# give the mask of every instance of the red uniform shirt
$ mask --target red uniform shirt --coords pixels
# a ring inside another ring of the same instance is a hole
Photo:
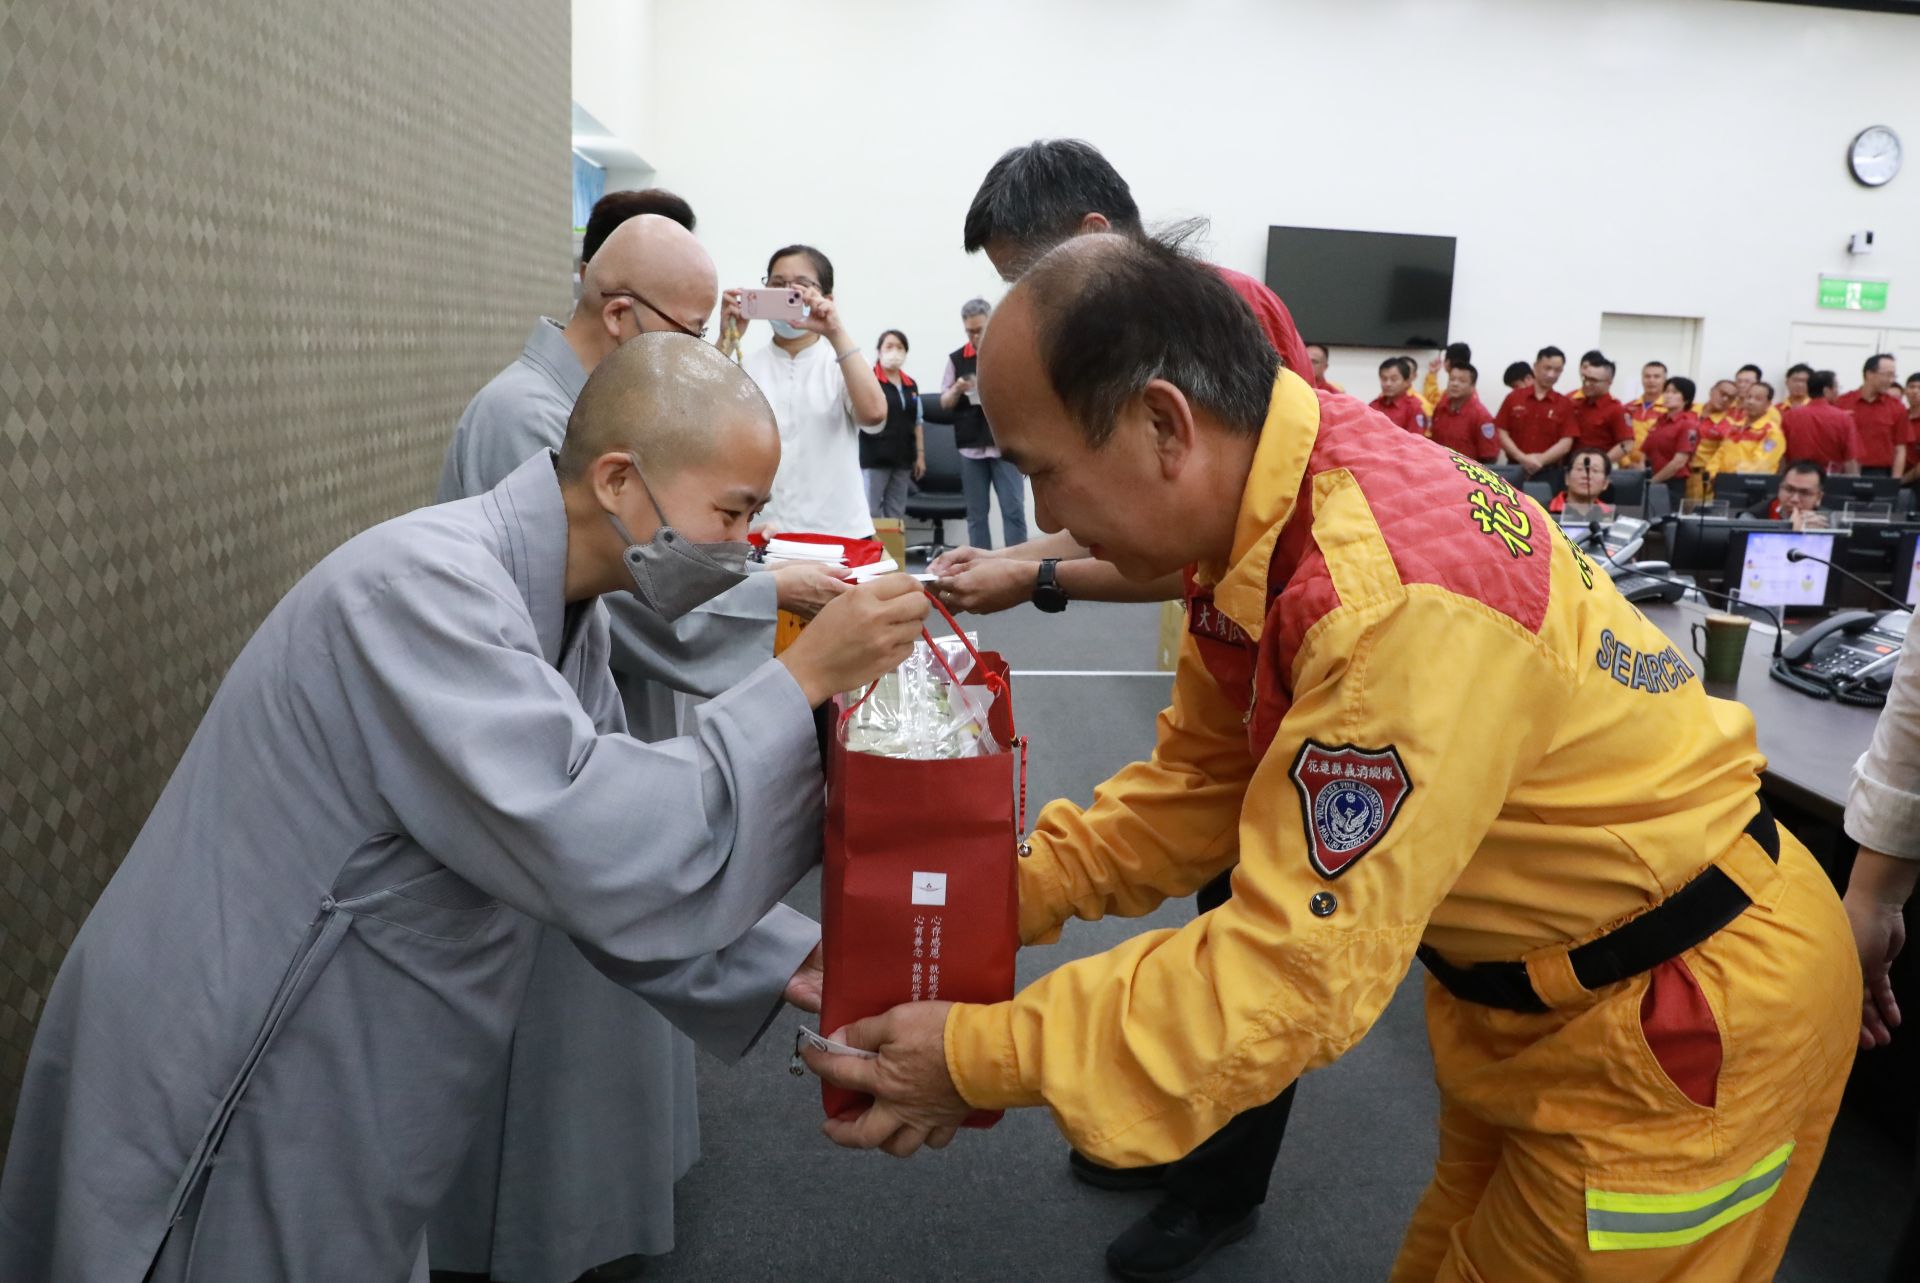
[[[1642,446],[1651,475],[1658,475],[1676,455],[1684,453],[1690,456],[1697,450],[1700,439],[1700,419],[1689,410],[1663,416],[1649,432]],[[1679,478],[1688,477],[1690,469],[1684,465],[1672,475]]]
[[[1860,444],[1853,416],[1834,405],[1820,399],[1788,410],[1782,415],[1782,428],[1786,438],[1786,458],[1789,462],[1811,460],[1830,472],[1859,457]]]
[[[1863,398],[1859,389],[1839,397],[1838,406],[1851,414],[1858,431],[1860,452],[1857,458],[1862,468],[1888,468],[1892,467],[1894,449],[1897,445],[1910,443],[1912,429],[1903,398],[1895,392],[1887,391],[1871,402]]]
[[[1233,291],[1248,303],[1261,327],[1288,368],[1303,378],[1312,379],[1312,369],[1304,343],[1286,306],[1272,290],[1259,280],[1240,272],[1215,264],[1214,268]]]
[[[1509,434],[1520,451],[1530,454],[1542,453],[1562,439],[1573,436],[1576,430],[1572,402],[1563,394],[1551,391],[1543,398],[1537,396],[1535,384],[1518,388],[1508,395],[1496,417],[1496,426]]]
[[[1634,434],[1628,420],[1625,405],[1608,393],[1595,400],[1588,400],[1583,390],[1568,398],[1574,412],[1576,446],[1597,448],[1608,453],[1620,442],[1633,442]]]
[[[1417,435],[1425,435],[1429,423],[1420,399],[1412,393],[1405,393],[1389,401],[1385,396],[1374,399],[1370,404],[1370,408],[1381,414],[1400,427]]]
[[[1432,412],[1428,434],[1433,441],[1466,457],[1486,462],[1497,460],[1500,449],[1493,415],[1474,393],[1469,395],[1464,404],[1455,410],[1449,398],[1443,396]]]

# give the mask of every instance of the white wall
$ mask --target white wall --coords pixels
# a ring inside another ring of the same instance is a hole
[[[612,134],[647,155],[644,142],[651,134],[649,82],[653,79],[653,0],[571,0],[572,98]],[[610,170],[608,191],[622,189],[616,178],[629,181],[646,175]]]
[[[757,279],[769,250],[789,240],[812,240],[835,260],[843,309],[862,340],[897,325],[916,340],[909,371],[927,380],[959,339],[958,304],[1001,288],[983,259],[960,253],[962,214],[985,169],[1005,147],[1040,136],[1082,136],[1098,144],[1129,180],[1149,220],[1207,214],[1215,259],[1259,275],[1269,223],[1457,235],[1454,335],[1472,342],[1485,380],[1548,341],[1574,353],[1596,344],[1602,311],[1703,316],[1705,372],[1753,361],[1778,374],[1793,321],[1848,319],[1813,306],[1820,271],[1892,278],[1886,326],[1920,326],[1920,171],[1875,192],[1854,185],[1843,164],[1848,140],[1866,124],[1889,123],[1920,154],[1919,19],[1736,0],[1346,0],[1342,3],[1150,3],[1145,0],[972,0],[968,4],[659,0],[636,54],[645,61],[645,130],[632,137],[664,183],[691,199],[727,284]],[[1374,388],[1375,355],[1337,359],[1336,374],[1357,390]],[[637,65],[613,36],[575,29],[602,64]],[[1873,258],[1849,259],[1846,234],[1870,226],[1880,235]],[[575,20],[618,5],[580,0]]]

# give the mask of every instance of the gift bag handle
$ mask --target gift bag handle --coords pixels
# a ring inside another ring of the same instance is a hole
[[[984,684],[997,695],[1007,694],[1006,682],[997,674],[987,670],[983,659],[953,615],[937,596],[927,594],[933,606],[952,627],[955,635],[975,661],[976,669],[984,674]],[[1018,784],[1018,804],[1019,818],[1016,834],[1024,835],[1027,830],[1027,798],[1028,738],[1018,734],[1014,719],[1014,711],[1010,703],[1007,709],[1012,748],[1017,751],[1019,759]],[[939,649],[923,629],[930,647],[945,669],[946,665]]]
[[[1006,682],[998,674],[988,670],[980,653],[968,638],[948,609],[934,596],[927,594],[928,600],[953,627],[955,636],[975,661],[976,670],[983,674],[983,684],[997,696],[1006,694]],[[929,630],[923,627],[921,635],[934,659],[953,685],[962,685]],[[866,689],[860,698],[842,712],[840,723],[842,727],[876,690],[880,679],[875,679]],[[1009,728],[1014,728],[1013,711],[1009,707]],[[1016,731],[1014,737],[1016,741],[1020,738]]]
[[[968,638],[953,615],[937,597],[929,593],[927,597],[930,603],[953,628],[955,636],[973,659],[977,670],[983,674],[983,684],[998,697],[1007,693],[1007,683],[1002,677],[988,669],[979,651]],[[1013,732],[1011,745],[1019,754],[1019,778],[1018,795],[1019,825],[1017,833],[1026,833],[1027,809],[1028,739],[1018,734],[1015,728],[1013,709],[1007,708],[1009,729]],[[923,627],[921,635],[936,662],[955,686],[962,684],[951,668],[929,630]],[[854,714],[871,696],[881,681],[876,678],[866,689],[858,700],[842,711],[838,728],[843,730]]]

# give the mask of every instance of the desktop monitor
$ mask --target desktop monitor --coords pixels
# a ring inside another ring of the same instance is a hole
[[[1904,532],[1897,547],[1891,583],[1891,594],[1911,607],[1920,607],[1920,528],[1910,528]]]
[[[1726,571],[1728,591],[1742,601],[1787,610],[1831,609],[1838,604],[1838,587],[1845,579],[1817,560],[1792,561],[1787,554],[1796,550],[1827,560],[1835,560],[1839,536],[1832,532],[1742,529],[1731,533]]]
[[[1841,564],[1854,573],[1881,583],[1897,572],[1900,562],[1900,545],[1917,524],[1912,521],[1871,521],[1857,520],[1845,527],[1847,537],[1842,546]]]
[[[1674,570],[1703,574],[1716,580],[1727,567],[1731,542],[1736,531],[1791,531],[1791,523],[1751,518],[1738,518],[1684,515],[1665,518],[1668,559]]]
[[[1714,499],[1727,501],[1736,513],[1751,509],[1776,495],[1780,482],[1776,474],[1730,473],[1717,476],[1714,480]]]
[[[1899,498],[1900,481],[1890,476],[1859,476],[1829,475],[1825,481],[1823,506],[1838,509],[1848,502],[1894,502]]]

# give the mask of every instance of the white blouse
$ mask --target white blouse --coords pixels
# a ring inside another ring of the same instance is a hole
[[[771,342],[746,356],[741,364],[772,405],[783,449],[770,500],[760,520],[781,530],[870,538],[874,531],[859,460],[858,433],[882,431],[885,422],[863,429],[856,421],[842,368],[824,337],[791,355]]]
[[[1907,642],[1897,663],[1886,705],[1877,723],[1869,750],[1856,761],[1844,821],[1845,832],[1857,843],[1890,856],[1920,860],[1920,632],[1909,625]]]

